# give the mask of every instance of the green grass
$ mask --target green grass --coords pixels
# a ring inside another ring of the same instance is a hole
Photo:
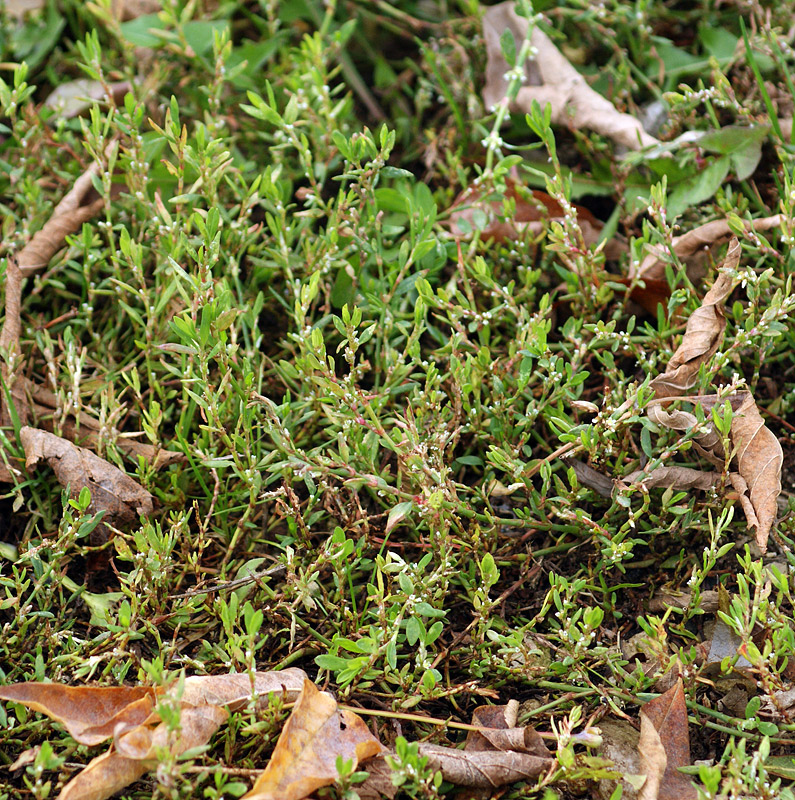
[[[662,137],[769,121],[757,169],[742,181],[730,177],[704,200],[697,169],[729,156],[725,140],[702,150],[684,144],[652,162],[625,155],[598,135],[549,127],[540,116],[489,116],[480,99],[485,55],[475,3],[168,2],[160,16],[120,24],[99,4],[63,0],[19,23],[0,16],[0,266],[27,242],[89,163],[103,165],[94,187],[108,201],[48,266],[23,284],[22,339],[26,376],[56,394],[55,431],[89,413],[102,421],[98,453],[137,479],[157,499],[154,515],[122,530],[97,528],[86,503],[70,502],[50,469],[42,465],[4,489],[0,518],[0,681],[163,682],[174,676],[299,666],[349,704],[467,722],[481,702],[521,701],[521,718],[544,732],[629,715],[658,691],[660,675],[683,669],[694,759],[713,761],[700,772],[705,797],[785,797],[765,759],[795,752],[795,718],[759,719],[757,702],[790,685],[795,646],[792,600],[795,528],[789,497],[795,398],[795,334],[790,326],[795,152],[780,121],[792,115],[791,5],[753,6],[742,32],[734,9],[712,4],[539,3],[547,30],[599,91],[632,112],[665,95],[670,107]],[[457,248],[442,224],[454,197],[477,178],[499,194],[516,165],[523,179],[585,204],[629,239],[629,252],[609,270],[623,276],[642,250],[714,218],[785,215],[781,229],[741,236],[743,281],[727,302],[727,335],[700,387],[745,382],[784,447],[784,505],[768,556],[760,557],[728,485],[707,493],[621,490],[608,499],[578,481],[565,453],[616,479],[647,462],[698,465],[691,435],[657,429],[645,416],[649,380],[661,372],[716,271],[693,283],[670,266],[671,301],[655,318],[634,307],[593,252],[575,253],[577,219],[555,226],[536,249],[526,237],[501,245],[474,236]],[[284,723],[284,711],[237,712],[203,755],[126,789],[123,797],[189,798],[241,794],[241,779],[219,768],[262,769]],[[94,754],[36,715],[8,705],[0,710],[0,763],[49,740],[35,764],[0,780],[0,797],[45,797]],[[748,710],[724,705],[728,678],[705,665],[703,647],[717,616],[700,605],[703,591],[727,589],[722,619],[745,641],[752,666]],[[85,76],[102,83],[130,80],[134,88],[117,107],[96,103],[81,117],[66,119],[41,104],[56,85]],[[550,787],[517,784],[505,797],[593,796],[599,754],[568,745]],[[118,441],[130,432],[157,449],[178,451],[185,459],[159,469],[125,454]],[[409,741],[461,742],[460,731],[406,719],[399,729]],[[640,632],[658,650],[659,663],[642,662],[619,646]],[[420,770],[404,796],[453,796]],[[686,607],[647,611],[654,593],[691,591]],[[13,424],[1,433],[8,458],[23,455]],[[375,716],[383,742],[394,743],[398,728]],[[262,573],[252,583],[225,585],[251,573]],[[664,211],[672,196],[680,217]]]

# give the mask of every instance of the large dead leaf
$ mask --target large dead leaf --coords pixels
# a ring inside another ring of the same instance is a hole
[[[353,760],[354,765],[381,753],[382,746],[369,730],[361,718],[349,711],[339,709],[336,702],[329,694],[320,692],[314,684],[306,680],[301,695],[287,722],[265,771],[258,779],[249,793],[244,796],[247,800],[300,800],[319,788],[332,784],[338,777],[337,760],[340,756],[346,761]]]
[[[650,384],[657,397],[669,397],[683,394],[696,383],[699,368],[714,355],[721,343],[726,324],[723,305],[734,285],[735,278],[732,272],[738,267],[741,251],[739,242],[735,237],[730,244],[722,269],[713,285],[704,297],[701,307],[691,314],[681,343],[668,363],[665,373],[656,377]]]
[[[206,743],[227,718],[228,710],[236,710],[249,702],[254,695],[282,694],[288,702],[296,698],[306,679],[303,670],[292,668],[277,672],[256,672],[253,679],[247,674],[216,676],[197,676],[185,678],[180,695],[172,698],[180,707],[179,731],[173,732],[159,720],[155,705],[157,699],[166,700],[175,687],[156,689],[149,687],[72,687],[59,684],[25,683],[0,687],[0,698],[21,703],[64,724],[75,740],[84,744],[96,744],[113,736],[114,742],[107,752],[93,760],[64,787],[58,800],[104,800],[156,767],[158,750],[168,748],[175,756]]]
[[[612,779],[601,779],[596,787],[599,800],[611,800],[617,785],[620,781],[622,787],[621,800],[636,800],[638,792],[637,786],[644,779],[640,774],[640,762],[638,752],[639,733],[629,721],[607,717],[599,721],[599,726],[602,732],[603,743],[599,755],[613,762],[615,771],[621,775],[620,780]]]
[[[0,699],[16,702],[43,713],[64,725],[71,736],[80,744],[95,745],[119,733],[142,724],[148,719],[156,703],[156,690],[151,687],[98,687],[70,686],[52,683],[28,682],[0,686]]]
[[[552,123],[579,129],[591,129],[628,148],[635,149],[659,143],[657,139],[644,131],[640,122],[632,116],[620,112],[605,98],[593,90],[539,27],[534,26],[531,36],[531,42],[536,51],[535,57],[524,65],[526,79],[512,106],[512,111],[529,112],[534,99],[543,107],[550,104]],[[508,83],[504,77],[510,68],[502,53],[500,38],[506,30],[510,31],[516,42],[517,52],[527,37],[528,21],[516,14],[514,1],[510,0],[484,10],[483,18],[483,32],[487,50],[486,82],[483,91],[483,98],[487,108],[493,108],[505,100]]]
[[[766,550],[769,533],[775,521],[777,512],[777,498],[781,491],[781,470],[783,462],[783,451],[777,438],[765,425],[752,396],[748,393],[739,409],[733,414],[730,436],[736,455],[737,469],[742,482],[732,476],[732,483],[740,492],[740,498],[750,526],[755,528],[756,540],[762,552]]]
[[[95,161],[75,182],[72,188],[56,206],[50,218],[41,230],[37,232],[16,256],[19,267],[23,275],[28,275],[47,266],[51,259],[63,246],[67,235],[77,232],[83,224],[97,214],[104,206],[104,199],[97,196],[92,183],[93,177],[100,174],[100,167]]]
[[[83,487],[87,487],[91,493],[93,511],[106,511],[110,521],[128,523],[140,515],[149,516],[153,510],[153,496],[136,481],[108,462],[91,452],[55,435],[39,429],[25,427],[20,430],[20,437],[26,456],[26,467],[31,470],[41,459],[45,459],[54,471],[58,480],[64,487],[69,486],[73,495],[77,496]]]
[[[638,796],[640,800],[695,800],[699,793],[688,777],[679,772],[677,768],[690,765],[690,754],[687,712],[681,678],[673,688],[641,707],[641,730],[638,748],[642,772],[647,776]]]
[[[688,273],[690,276],[690,267],[698,257],[703,255],[730,237],[732,233],[727,220],[714,220],[672,239],[670,249],[683,262],[688,266]],[[652,248],[637,269],[630,265],[630,277],[637,276],[645,280],[665,280],[665,270],[666,262],[662,248]],[[781,215],[774,216],[743,222],[749,231],[764,231],[781,226]]]

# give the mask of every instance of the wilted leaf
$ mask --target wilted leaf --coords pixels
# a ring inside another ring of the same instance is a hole
[[[640,122],[630,115],[621,113],[605,98],[594,91],[541,30],[535,25],[531,35],[531,42],[536,51],[535,57],[524,65],[526,79],[512,106],[515,111],[530,112],[534,99],[542,107],[551,105],[551,122],[577,129],[591,129],[631,149],[658,144],[658,140],[644,131]],[[510,32],[518,46],[525,40],[529,22],[516,14],[514,2],[510,1],[485,9],[483,16],[483,32],[487,50],[486,83],[483,92],[484,103],[490,110],[505,99],[508,84],[504,76],[510,69],[501,49],[501,38],[506,30]]]
[[[364,768],[368,773],[368,778],[356,787],[357,792],[362,800],[378,800],[383,796],[391,800],[398,794],[399,788],[393,784],[391,779],[392,771],[384,756],[378,756],[369,760]]]
[[[88,110],[93,103],[107,101],[105,86],[99,81],[81,78],[58,85],[44,102],[45,106],[54,110],[58,118],[69,119],[77,116]],[[132,85],[128,80],[107,84],[113,101],[117,106],[121,104],[125,94],[132,91]]]
[[[715,282],[704,298],[701,306],[692,313],[688,321],[682,342],[668,363],[665,373],[656,377],[650,384],[657,397],[669,397],[683,394],[695,384],[700,366],[706,362],[717,350],[722,340],[726,324],[723,308],[725,300],[732,290],[735,280],[731,272],[738,267],[740,255],[740,246],[736,237],[730,244],[723,267]]]
[[[249,800],[300,800],[322,786],[331,785],[338,777],[337,760],[340,756],[346,761],[353,761],[354,767],[360,762],[377,755],[382,751],[382,746],[371,733],[361,718],[351,712],[339,709],[335,700],[328,694],[320,692],[312,682],[306,680],[301,694],[280,736],[270,762],[245,798]]]
[[[0,352],[3,356],[2,375],[5,390],[0,401],[0,426],[9,427],[15,424],[14,415],[19,424],[27,424],[28,410],[28,402],[24,380],[20,374],[23,369],[23,361],[20,344],[21,322],[21,302],[22,274],[15,258],[11,257],[6,260],[5,301],[5,316],[0,338]],[[14,478],[5,464],[0,464],[0,481],[13,482]],[[9,400],[13,405],[13,410],[9,404]]]
[[[714,220],[672,239],[670,248],[682,262],[689,265],[695,257],[704,254],[730,237],[732,233],[727,220]],[[662,248],[654,247],[645,257],[637,270],[637,276],[644,279],[664,280],[666,262]],[[781,226],[781,215],[774,216],[743,222],[747,230],[760,232]],[[630,276],[635,274],[632,265],[630,265]]]
[[[690,605],[692,598],[692,592],[679,592],[675,594],[666,592],[656,593],[649,602],[649,611],[653,613],[659,613],[663,612],[670,606],[681,609],[685,609]],[[718,592],[713,590],[709,590],[700,593],[699,598],[699,608],[706,613],[714,613],[718,608]]]
[[[63,487],[69,486],[72,494],[76,497],[84,486],[91,491],[92,508],[95,512],[105,510],[112,521],[131,522],[139,515],[149,516],[153,510],[153,497],[139,483],[108,462],[91,452],[55,435],[39,429],[25,427],[20,430],[20,437],[26,456],[26,467],[30,469],[45,458]]]
[[[694,413],[677,408],[666,408],[653,401],[648,407],[647,412],[650,419],[657,424],[668,429],[685,432],[697,427],[699,423]],[[705,422],[699,427],[699,431],[693,439],[698,451],[715,465],[722,468],[725,461],[725,456],[722,437],[717,431],[709,416],[705,415]],[[707,411],[718,400],[716,395],[700,396],[697,403]]]
[[[640,709],[641,731],[638,746],[642,771],[647,777],[639,794],[639,800],[695,800],[699,794],[687,776],[677,771],[679,767],[690,766],[690,756],[688,722],[682,683],[680,678],[673,688],[647,703]]]
[[[155,14],[162,10],[162,4],[161,0],[112,0],[111,7],[112,11],[117,18],[123,20],[130,20],[146,14]]]
[[[17,262],[24,276],[30,274],[46,266],[54,255],[64,245],[65,237],[79,230],[85,222],[97,214],[104,207],[104,199],[97,196],[93,188],[92,180],[95,175],[99,175],[100,167],[95,161],[75,182],[73,187],[63,198],[55,208],[52,215],[42,229],[35,234],[16,256]]]
[[[137,464],[138,456],[142,457],[156,469],[185,460],[185,453],[158,448],[148,443],[137,441],[127,435],[115,438],[114,445]],[[83,408],[80,417],[80,425],[79,430],[72,416],[63,420],[63,436],[78,445],[95,448],[101,444],[106,444],[107,440],[99,435],[103,427],[99,421]],[[41,428],[51,428],[54,413],[60,406],[58,399],[51,391],[22,377],[20,381],[33,401],[33,410]]]
[[[736,453],[737,468],[747,490],[742,492],[742,485],[732,475],[732,483],[738,490],[751,527],[755,528],[757,543],[763,553],[766,549],[768,536],[777,514],[777,498],[781,491],[781,471],[783,460],[783,451],[777,438],[765,425],[752,396],[748,392],[739,410],[733,413],[730,437]],[[753,509],[754,520],[748,513],[748,504]]]
[[[628,484],[640,484],[646,488],[671,488],[675,490],[687,490],[692,489],[707,490],[719,483],[720,475],[714,472],[707,472],[689,468],[674,466],[669,467],[661,466],[649,472],[641,470],[632,473],[623,479]]]

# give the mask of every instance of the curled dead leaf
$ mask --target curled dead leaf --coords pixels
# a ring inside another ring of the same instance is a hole
[[[669,397],[683,394],[695,384],[699,369],[717,350],[722,340],[726,324],[723,305],[733,288],[735,280],[733,273],[739,263],[741,249],[739,242],[735,237],[730,244],[722,269],[713,285],[705,296],[700,307],[691,314],[681,343],[668,363],[665,373],[656,377],[650,384],[657,397]]]
[[[529,112],[534,99],[543,107],[550,104],[552,123],[579,129],[591,129],[630,149],[635,149],[659,143],[657,139],[645,132],[640,122],[630,115],[619,112],[612,103],[593,90],[539,27],[535,26],[531,34],[531,42],[536,52],[535,57],[524,65],[526,79],[512,106],[514,111]],[[506,30],[510,31],[517,43],[517,51],[527,36],[528,20],[516,14],[514,2],[510,0],[485,9],[483,16],[483,31],[487,52],[486,82],[483,91],[484,102],[489,110],[504,101],[508,84],[504,76],[510,69],[503,55],[500,40]]]
[[[93,511],[106,511],[110,521],[128,523],[140,515],[147,516],[153,512],[153,496],[137,482],[113,465],[93,453],[51,433],[30,427],[22,427],[20,437],[26,456],[26,468],[31,469],[42,459],[46,459],[62,486],[69,486],[73,496],[77,496],[83,487],[90,489]]]
[[[428,757],[430,768],[441,771],[445,780],[460,786],[490,789],[524,780],[530,780],[546,772],[554,762],[554,759],[512,751],[466,751],[431,744],[419,743],[419,755]]]
[[[156,690],[151,687],[100,687],[68,686],[54,683],[26,682],[0,686],[0,699],[19,703],[45,714],[64,725],[74,740],[82,744],[95,745],[112,736],[143,724],[150,716],[156,701]]]

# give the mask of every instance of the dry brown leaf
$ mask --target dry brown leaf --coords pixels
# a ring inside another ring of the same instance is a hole
[[[587,487],[592,489],[602,496],[608,498],[612,497],[613,490],[615,486],[615,481],[608,476],[591,467],[587,464],[576,459],[564,458],[562,460],[568,467],[572,468],[579,483]]]
[[[723,304],[732,290],[735,278],[731,273],[738,267],[741,251],[739,241],[735,238],[731,241],[722,269],[713,285],[704,298],[700,307],[691,314],[681,343],[667,365],[666,371],[651,382],[651,386],[657,397],[669,397],[683,394],[695,384],[700,366],[710,359],[721,344],[726,323],[723,308]]]
[[[691,489],[708,490],[717,484],[721,476],[715,472],[705,472],[700,470],[675,466],[668,467],[660,466],[649,472],[639,470],[625,477],[624,481],[628,484],[640,484],[646,488],[671,488],[675,490],[687,490]]]
[[[100,167],[95,161],[75,182],[72,188],[56,206],[51,217],[40,231],[38,231],[16,256],[18,264],[23,275],[28,275],[47,266],[52,257],[63,247],[66,236],[78,231],[84,223],[97,214],[104,206],[104,199],[97,196],[93,188],[92,180],[95,175],[99,175]]]
[[[460,786],[476,788],[492,788],[535,778],[547,771],[555,761],[554,759],[510,751],[466,751],[424,743],[419,743],[419,755],[428,757],[430,768],[441,771],[445,780]]]
[[[728,239],[732,234],[727,220],[714,220],[672,239],[670,248],[680,260],[689,266],[695,258]],[[630,277],[636,275],[645,280],[651,279],[665,281],[665,261],[661,248],[651,248],[637,269],[630,266]],[[744,222],[747,230],[760,232],[781,226],[781,214],[772,216]]]
[[[765,425],[752,396],[748,393],[739,409],[733,413],[730,437],[736,454],[737,468],[746,490],[742,491],[742,484],[732,475],[732,483],[738,490],[750,526],[755,528],[756,541],[762,552],[766,552],[768,536],[777,516],[777,498],[781,491],[781,470],[783,462],[783,451],[777,438]],[[749,515],[748,504],[753,510],[754,519]]]
[[[306,680],[301,694],[279,738],[271,760],[248,794],[244,796],[245,800],[300,800],[319,788],[333,783],[338,777],[337,760],[340,756],[346,761],[353,760],[354,767],[362,761],[382,753],[382,746],[369,730],[361,718],[349,711],[339,709],[335,700],[329,694],[320,692],[311,681]]]
[[[613,770],[621,775],[620,782],[622,786],[622,800],[637,800],[638,791],[635,785],[641,780],[638,747],[639,733],[629,721],[606,717],[599,721],[603,742],[599,755],[613,762]],[[619,782],[617,779],[604,779],[599,781],[597,788],[598,800],[610,800]]]
[[[650,404],[647,410],[647,414],[652,421],[666,428],[683,432],[689,431],[699,425],[697,418],[693,413],[676,408],[667,409],[658,404]],[[693,440],[702,455],[703,455],[715,465],[722,468],[725,460],[722,438],[715,428],[712,421],[707,416],[699,432]],[[699,404],[706,408],[707,400],[718,396],[705,396],[698,398]]]
[[[146,14],[157,13],[162,10],[162,0],[112,0],[111,7],[113,14],[119,19],[124,21],[133,19]]]
[[[531,42],[536,51],[536,56],[525,64],[526,79],[512,106],[512,110],[523,113],[530,112],[534,99],[542,108],[550,104],[552,123],[579,129],[591,129],[630,149],[659,144],[658,140],[644,131],[640,122],[630,115],[621,113],[605,98],[593,90],[539,27],[535,26],[531,35]],[[515,3],[510,0],[484,10],[483,18],[483,32],[487,50],[486,81],[483,92],[483,100],[489,110],[504,101],[508,84],[504,76],[510,69],[502,54],[500,38],[506,30],[510,30],[517,44],[517,52],[527,35],[528,21],[515,13]]]
[[[82,448],[63,438],[39,429],[24,426],[19,433],[26,456],[26,466],[29,470],[42,459],[46,460],[55,473],[61,486],[68,487],[75,498],[83,487],[87,487],[91,493],[93,512],[105,510],[110,521],[128,523],[140,515],[147,516],[153,512],[153,496],[137,482],[113,465],[86,449]]]
[[[644,705],[640,710],[641,730],[638,746],[642,772],[647,776],[637,800],[695,800],[699,794],[688,777],[678,771],[679,767],[690,766],[689,734],[687,712],[682,683],[680,678],[674,687]]]
[[[112,749],[95,758],[80,772],[66,784],[56,800],[104,800],[120,791],[149,772],[153,765],[143,761],[122,757]]]
[[[692,598],[692,592],[684,592],[670,593],[666,592],[656,593],[649,602],[648,607],[649,611],[653,613],[660,613],[665,612],[668,607],[673,606],[674,608],[685,609],[690,605]],[[718,610],[718,592],[713,590],[708,590],[700,593],[699,598],[699,607],[703,613],[713,613]]]

